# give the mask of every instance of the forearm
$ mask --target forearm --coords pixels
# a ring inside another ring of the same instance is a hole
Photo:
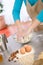
[[[33,21],[33,23],[31,27],[33,29],[34,29],[41,23],[43,22],[43,11],[42,9]]]
[[[35,29],[39,24],[40,26],[40,23],[36,18],[32,24],[31,28]]]
[[[36,19],[35,18],[31,25],[29,31],[29,32],[33,30],[39,25],[40,25],[40,22]]]
[[[20,20],[18,20],[14,23],[16,24],[18,30],[20,31],[21,29],[21,24]]]

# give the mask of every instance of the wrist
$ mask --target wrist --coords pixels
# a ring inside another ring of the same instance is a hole
[[[34,19],[32,24],[31,27],[33,29],[34,29],[41,24],[40,23],[37,19]]]
[[[18,31],[21,31],[21,23],[18,19],[16,22],[16,24]]]
[[[20,26],[20,21],[18,19],[16,22],[16,26],[20,27],[18,26]]]

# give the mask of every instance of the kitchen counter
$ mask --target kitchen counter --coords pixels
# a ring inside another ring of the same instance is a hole
[[[10,53],[22,47],[23,45],[19,43],[16,42],[13,38],[13,36],[11,36],[8,38],[8,42],[9,42],[7,45],[9,53],[8,51],[8,54],[5,50],[4,55],[4,62],[2,63],[0,63],[0,65],[21,65],[19,63],[15,62],[15,64],[12,60],[12,62],[8,62],[8,58]],[[35,33],[34,31],[33,37],[31,41],[32,42],[27,43],[31,45],[32,45],[35,50],[35,59],[37,59],[37,58],[39,54],[39,53],[43,51],[43,31],[42,31]]]

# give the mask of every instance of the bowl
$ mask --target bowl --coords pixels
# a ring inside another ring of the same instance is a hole
[[[28,35],[22,38],[20,38],[22,39],[18,41],[17,36],[15,35],[13,35],[13,39],[18,43],[25,44],[30,42],[32,38],[33,34],[32,33]]]

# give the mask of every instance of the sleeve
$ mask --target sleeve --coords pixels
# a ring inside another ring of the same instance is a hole
[[[39,11],[41,12],[36,16],[36,20],[37,19],[41,22],[43,22],[43,10]]]
[[[22,4],[23,0],[18,0],[20,1],[16,0],[15,1],[12,13],[14,21],[19,20],[20,20],[20,11]]]
[[[32,7],[35,3],[37,3],[38,0],[28,0]]]

